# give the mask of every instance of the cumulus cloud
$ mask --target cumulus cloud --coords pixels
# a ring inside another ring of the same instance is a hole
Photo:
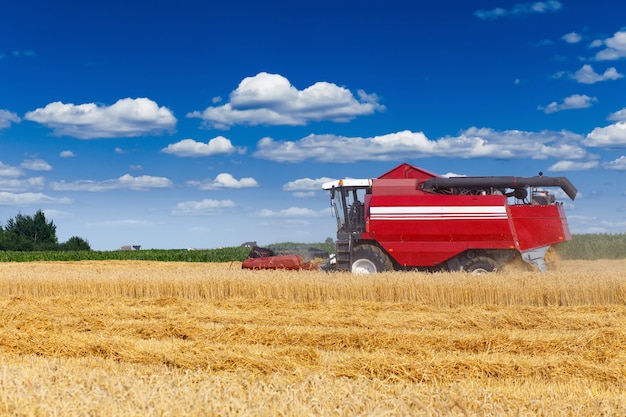
[[[594,128],[592,132],[588,134],[584,142],[586,146],[594,147],[613,148],[621,148],[626,147],[626,121],[621,121],[605,127]]]
[[[623,155],[618,158],[612,161],[605,163],[604,166],[606,169],[613,170],[626,171],[626,156]]]
[[[222,136],[218,136],[208,141],[208,143],[198,142],[192,139],[184,139],[174,144],[170,144],[165,148],[161,149],[161,152],[182,157],[204,157],[222,154],[230,155],[236,152],[242,154],[247,150],[244,148],[233,146],[230,140]]]
[[[556,163],[549,167],[548,171],[556,172],[565,171],[582,171],[592,169],[598,167],[599,164],[598,161],[574,161],[564,160]]]
[[[585,84],[593,84],[599,82],[610,80],[616,80],[624,77],[623,74],[618,73],[615,67],[608,68],[603,74],[599,74],[595,72],[591,65],[586,64],[580,69],[570,76],[578,82]]]
[[[0,205],[17,206],[22,206],[46,204],[67,204],[72,203],[72,200],[67,198],[54,198],[42,193],[22,193],[0,192]]]
[[[22,170],[20,168],[13,166],[5,164],[0,161],[0,177],[18,177],[23,175],[24,174]]]
[[[606,47],[595,55],[595,59],[601,61],[607,61],[617,60],[626,57],[626,31],[617,31],[613,37],[603,40],[598,40],[593,43],[592,46],[603,46]]]
[[[176,207],[172,212],[173,215],[210,215],[217,214],[223,211],[224,208],[228,208],[235,207],[235,203],[230,200],[222,200],[204,199],[201,201],[187,201],[178,203]]]
[[[12,56],[17,58],[22,57],[33,57],[35,56],[35,52],[32,50],[13,50],[11,53]]]
[[[10,127],[11,123],[19,123],[21,120],[16,114],[7,110],[1,110],[0,108],[0,129],[2,129]]]
[[[111,220],[95,222],[90,222],[86,224],[90,227],[117,228],[121,227],[125,229],[131,228],[142,227],[153,227],[158,225],[154,222],[146,220],[130,219],[122,219],[118,220]]]
[[[515,4],[512,8],[508,9],[500,8],[500,7],[490,10],[478,10],[473,14],[477,17],[484,20],[490,20],[510,16],[517,16],[529,14],[542,14],[549,12],[559,11],[562,7],[562,4],[558,1],[552,0],[547,2],[541,1],[531,3]]]
[[[35,52],[32,50],[12,50],[9,55],[1,53],[0,54],[0,60],[7,58],[10,56],[14,58],[17,58],[26,57],[30,58],[35,56]]]
[[[607,119],[613,121],[626,121],[626,108],[624,108],[611,114],[609,116]]]
[[[580,42],[582,39],[581,35],[575,32],[571,32],[566,34],[561,37],[565,42],[572,44]]]
[[[310,198],[315,197],[316,193],[315,191],[296,191],[292,193],[292,196],[299,198]]]
[[[321,189],[323,184],[329,182],[336,180],[328,177],[322,177],[316,179],[306,178],[298,179],[287,183],[283,185],[282,190],[292,192],[299,191],[316,191]]]
[[[71,213],[66,211],[55,209],[45,209],[43,211],[46,217],[46,218],[63,219],[73,218],[75,216]]]
[[[565,131],[558,132],[552,131],[532,132],[512,130],[498,132],[492,129],[473,127],[462,132],[457,136],[430,140],[421,132],[404,131],[368,138],[338,136],[334,135],[311,135],[296,141],[278,141],[265,137],[258,142],[254,157],[281,162],[300,162],[306,160],[344,163],[362,161],[386,161],[403,159],[409,154],[413,158],[434,156],[455,158],[474,158],[485,157],[511,159],[522,158],[543,159],[549,157],[575,159],[583,158],[587,152],[577,144],[584,139],[579,135]]]
[[[94,103],[90,103],[77,105],[58,102],[51,103],[42,108],[26,113],[24,119],[39,123],[52,129],[56,136],[69,136],[81,139],[131,137],[147,135],[157,135],[173,131],[177,121],[172,112],[165,107],[159,107],[157,103],[147,98],[126,98],[119,100],[111,106],[101,106]]]
[[[127,189],[143,191],[155,188],[171,188],[173,185],[172,181],[164,177],[142,176],[134,177],[129,174],[125,174],[119,178],[101,181],[85,180],[71,181],[73,182],[61,181],[50,183],[52,189],[58,191],[79,191],[98,192],[121,189]]]
[[[235,189],[255,187],[258,187],[258,183],[254,178],[250,177],[241,178],[240,180],[235,179],[230,173],[222,173],[217,175],[214,180],[198,181],[188,181],[187,185],[193,186],[203,190]]]
[[[19,178],[25,175],[24,169],[43,171],[50,170],[51,168],[45,161],[39,160],[26,160],[18,167],[5,164],[0,161],[0,190],[9,191],[23,191],[29,189],[41,189],[45,186],[45,181],[44,177]]]
[[[293,86],[288,79],[280,75],[261,72],[255,76],[245,78],[230,95],[230,101],[222,106],[209,107],[203,111],[190,112],[187,117],[201,118],[206,126],[225,129],[237,124],[254,125],[305,125],[312,121],[348,122],[358,116],[367,115],[384,110],[384,106],[378,103],[378,96],[359,90],[356,97],[347,89],[328,82],[318,82],[302,90]]]
[[[542,106],[538,106],[537,110],[542,110],[544,113],[549,114],[565,110],[588,108],[592,106],[592,103],[597,102],[597,98],[584,95],[575,94],[565,98],[561,103],[553,102],[544,107]]]
[[[24,161],[23,161],[21,165],[20,166],[25,169],[36,171],[48,171],[52,170],[52,167],[45,161],[41,159],[29,159]]]
[[[0,178],[0,190],[9,191],[23,191],[27,189],[41,189],[45,186],[45,181],[44,177],[33,177],[24,179],[10,178]]]
[[[59,156],[62,158],[69,158],[77,156],[70,150],[60,151]]]
[[[319,211],[312,210],[308,208],[294,207],[290,207],[290,208],[282,210],[277,211],[266,209],[261,210],[258,214],[261,217],[283,217],[287,218],[300,217],[316,217],[328,215],[329,211],[326,209]]]

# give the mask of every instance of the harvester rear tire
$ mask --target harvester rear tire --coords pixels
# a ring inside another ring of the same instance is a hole
[[[479,274],[490,273],[496,271],[498,267],[496,261],[491,258],[483,256],[481,256],[474,258],[470,259],[463,267],[463,271],[474,274]]]
[[[351,272],[356,275],[364,275],[393,270],[393,264],[387,254],[383,250],[376,246],[372,245],[362,245],[353,249],[352,258]]]

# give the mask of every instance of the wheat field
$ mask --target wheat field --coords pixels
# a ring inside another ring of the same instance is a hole
[[[563,261],[546,275],[514,267],[495,274],[397,272],[368,276],[308,271],[242,271],[240,262],[217,264],[134,261],[82,261],[64,262],[0,263],[0,416],[622,416],[626,410],[626,261]]]

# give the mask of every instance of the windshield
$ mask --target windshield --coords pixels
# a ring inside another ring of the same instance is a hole
[[[336,187],[331,194],[331,203],[337,219],[338,231],[361,231],[364,224],[363,204],[365,195],[368,188],[358,187]]]

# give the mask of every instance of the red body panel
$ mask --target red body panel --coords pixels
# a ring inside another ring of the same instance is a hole
[[[417,179],[423,181],[435,177],[439,176],[418,167],[411,165],[407,163],[403,163],[395,168],[380,176],[379,179],[409,179],[407,178]]]
[[[369,200],[369,207],[366,206],[366,219],[369,218],[368,230],[362,238],[376,240],[402,266],[431,266],[439,264],[468,249],[476,248],[487,249],[507,249],[515,247],[515,240],[512,233],[505,197],[497,195],[481,196],[448,196],[444,195],[386,196],[373,195]]]
[[[539,206],[535,205],[509,205],[504,195],[442,195],[425,193],[408,180],[394,180],[379,182],[375,179],[371,195],[367,196],[365,203],[366,232],[362,234],[363,239],[377,241],[397,263],[403,266],[435,266],[469,249],[516,249],[522,251],[565,241],[571,238],[562,205]]]
[[[570,240],[571,236],[563,207],[560,203],[559,205],[536,206],[522,205],[516,205],[510,206],[510,210],[514,229],[519,242],[519,250],[523,251],[529,249],[542,246],[555,244]]]

